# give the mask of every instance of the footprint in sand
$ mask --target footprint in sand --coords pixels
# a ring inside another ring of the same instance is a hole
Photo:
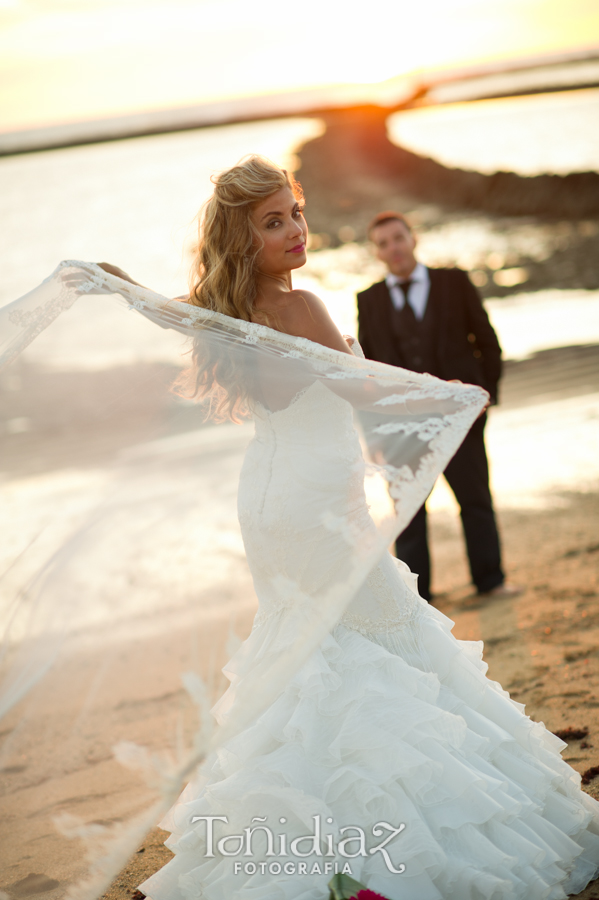
[[[61,883],[43,874],[31,873],[24,878],[8,887],[9,894],[15,897],[26,897],[32,895],[46,892],[57,888]]]

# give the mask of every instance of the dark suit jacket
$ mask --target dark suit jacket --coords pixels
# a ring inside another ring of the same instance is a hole
[[[430,291],[428,301],[432,318],[435,370],[429,373],[446,380],[457,379],[465,383],[480,385],[488,391],[493,403],[497,402],[498,383],[501,373],[501,348],[478,293],[463,270],[455,269],[428,269],[430,278]],[[383,280],[358,294],[359,341],[367,358],[406,368],[395,334],[396,330],[395,312],[387,284]]]

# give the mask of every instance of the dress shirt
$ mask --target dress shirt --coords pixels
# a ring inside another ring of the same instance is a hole
[[[401,279],[390,272],[385,278],[394,306],[398,311],[404,308],[404,292],[398,285],[407,280],[411,281],[408,293],[408,301],[417,320],[422,320],[426,310],[430,288],[430,279],[428,270],[422,263],[418,263],[408,279]]]

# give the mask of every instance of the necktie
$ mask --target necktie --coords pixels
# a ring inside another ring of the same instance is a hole
[[[401,289],[404,297],[404,310],[409,316],[411,315],[415,320],[415,315],[412,307],[409,302],[408,297],[409,289],[412,283],[412,281],[408,279],[408,280],[401,282],[397,282],[397,286]]]

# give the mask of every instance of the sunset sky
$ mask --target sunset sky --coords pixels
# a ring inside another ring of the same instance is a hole
[[[550,53],[599,47],[599,2],[591,0],[483,0],[373,0],[369,1],[305,0],[301,3],[265,0],[0,0],[0,130],[5,131],[194,104],[213,100],[343,83],[372,83],[420,69],[443,68]]]

